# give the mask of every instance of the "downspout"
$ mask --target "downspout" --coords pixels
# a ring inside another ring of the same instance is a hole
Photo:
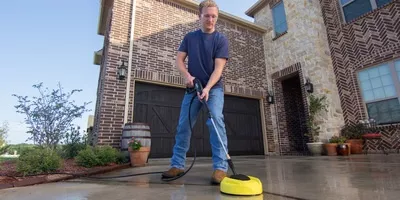
[[[129,55],[128,64],[127,82],[125,98],[124,122],[123,124],[125,125],[127,123],[128,119],[129,104],[131,76],[133,51],[134,33],[135,21],[136,5],[136,1],[138,0],[132,0],[132,7],[131,20],[130,39]]]

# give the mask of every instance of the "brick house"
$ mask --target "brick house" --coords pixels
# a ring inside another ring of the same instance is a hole
[[[324,0],[320,0],[323,15],[326,26],[333,64],[338,86],[343,113],[346,124],[354,123],[367,118],[374,118],[380,126],[384,128],[383,133],[382,144],[376,143],[372,146],[372,151],[382,147],[391,150],[399,151],[400,147],[400,25],[400,0],[369,0],[365,1],[355,0],[344,0],[338,1]]]
[[[297,152],[304,146],[303,138],[299,138],[305,130],[297,128],[303,126],[307,114],[299,113],[298,108],[308,107],[305,101],[300,98],[306,96],[304,89],[297,88],[295,93],[288,88],[304,84],[303,80],[308,77],[314,84],[316,94],[326,94],[330,105],[330,110],[321,124],[322,135],[320,139],[326,139],[338,133],[343,126],[357,123],[361,120],[372,118],[383,128],[381,144],[376,141],[371,147],[373,151],[384,146],[385,149],[396,150],[400,149],[400,58],[400,0],[311,0],[307,1],[297,0],[260,0],[245,13],[254,18],[254,23],[269,30],[264,36],[266,64],[271,67],[267,68],[268,84],[274,86],[274,91],[277,95],[277,107],[275,115],[278,119],[276,124],[281,140],[279,144],[282,152]],[[289,82],[294,83],[291,87]]]
[[[399,55],[398,44],[399,27],[395,28],[393,21],[383,28],[392,30],[377,33],[391,35],[385,42],[391,45],[377,49],[383,44],[365,46],[358,44],[351,46],[353,39],[345,29],[360,28],[357,20],[355,25],[339,24],[338,8],[328,0],[291,1],[260,0],[245,13],[254,18],[254,23],[246,21],[221,11],[217,29],[229,38],[230,59],[224,72],[225,104],[224,110],[230,155],[241,155],[304,154],[307,150],[305,145],[307,138],[303,136],[306,130],[307,106],[305,83],[309,79],[314,85],[313,93],[327,95],[330,106],[327,114],[319,120],[322,130],[320,140],[324,141],[337,134],[345,123],[352,123],[366,116],[358,88],[354,87],[354,71],[348,67],[357,63],[360,69],[366,62],[356,61],[356,56],[367,56],[365,49],[376,48],[374,55],[382,55],[383,51],[391,51],[391,59]],[[152,148],[151,157],[170,157],[182,98],[184,93],[183,80],[174,64],[176,51],[185,33],[198,29],[198,3],[190,0],[102,0],[98,33],[104,36],[104,47],[95,53],[95,63],[100,65],[100,71],[93,133],[94,143],[101,145],[107,144],[119,148],[123,125],[130,122],[144,122],[150,124],[152,137]],[[208,131],[205,125],[206,113],[202,112],[194,129],[192,144],[196,144],[197,156],[211,156]],[[372,21],[382,12],[391,14],[392,18],[399,17],[399,2],[394,1],[382,9],[374,11],[369,17]],[[123,62],[128,68],[128,73],[125,79],[118,79],[118,69]],[[392,128],[385,136],[393,142],[396,129]],[[268,94],[273,94],[275,103],[268,103]],[[359,106],[355,106],[349,100],[355,100]],[[349,93],[357,93],[355,97],[350,97]],[[394,142],[386,143],[392,148]],[[355,49],[359,54],[350,54]],[[373,31],[381,30],[373,27]],[[384,61],[377,58],[376,62]],[[194,152],[190,149],[189,156]],[[376,40],[366,40],[372,43]],[[385,55],[385,60],[390,57]]]

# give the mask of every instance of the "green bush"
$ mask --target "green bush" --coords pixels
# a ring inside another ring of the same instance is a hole
[[[78,155],[79,151],[84,150],[86,148],[86,144],[82,143],[70,143],[72,144],[67,144],[62,146],[61,148],[60,155],[62,158],[69,159],[74,158]]]
[[[62,160],[60,156],[54,151],[50,149],[46,148],[42,148],[38,147],[39,148],[33,148],[29,151],[23,151],[20,155],[17,161],[17,165],[16,168],[17,172],[22,173],[24,174],[22,175],[27,175],[45,173],[55,171],[61,167],[62,165]]]
[[[75,158],[75,162],[80,166],[86,167],[88,168],[96,166],[100,164],[99,158],[97,156],[95,152],[92,147],[88,147],[83,150],[79,151],[78,155]]]
[[[75,162],[79,165],[84,167],[88,167],[88,168],[96,166],[102,166],[107,165],[111,163],[116,163],[119,159],[119,152],[115,149],[110,146],[100,146],[92,147],[88,146],[83,150],[79,151],[78,155],[75,158]]]
[[[118,154],[118,151],[114,148],[110,146],[96,146],[95,149],[96,155],[98,156],[100,163],[100,165],[106,165],[110,163],[116,163]]]

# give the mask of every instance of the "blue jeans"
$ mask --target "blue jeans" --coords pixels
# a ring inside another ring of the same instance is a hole
[[[199,101],[196,91],[191,93],[186,92],[182,102],[179,121],[175,138],[175,144],[173,148],[173,155],[171,159],[171,167],[182,169],[185,167],[186,154],[190,146],[191,130],[189,126],[189,110],[190,102],[193,96],[196,95],[192,103],[190,112],[192,127],[195,125],[199,111],[203,107],[203,103]],[[208,107],[211,112],[215,124],[222,141],[227,151],[227,139],[225,126],[223,113],[224,99],[224,95],[223,88],[220,87],[216,88],[212,88],[209,93],[209,100],[206,102]],[[227,156],[220,142],[217,133],[209,117],[206,123],[210,134],[210,140],[212,152],[213,170],[219,169],[226,172],[228,171]]]

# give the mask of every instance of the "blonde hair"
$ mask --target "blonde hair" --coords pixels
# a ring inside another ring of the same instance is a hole
[[[216,7],[218,10],[219,11],[218,5],[212,0],[204,0],[200,3],[199,8],[200,15],[202,12],[202,10],[205,6],[206,8],[209,7]]]

